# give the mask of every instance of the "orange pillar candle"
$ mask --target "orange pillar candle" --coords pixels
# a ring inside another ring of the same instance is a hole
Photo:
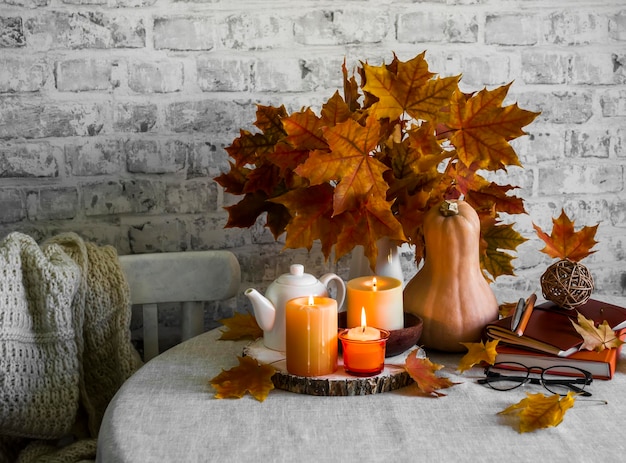
[[[389,330],[380,330],[366,325],[366,320],[365,309],[363,308],[361,317],[362,321],[361,326],[344,330],[338,335],[342,345],[344,369],[347,373],[357,376],[371,376],[379,374],[384,368],[386,345],[387,340],[390,334]]]
[[[347,328],[360,326],[361,310],[364,306],[368,324],[380,329],[395,330],[404,328],[404,320],[402,282],[395,278],[383,276],[368,276],[352,279],[347,284]]]
[[[302,376],[321,376],[331,374],[337,370],[338,335],[338,318],[337,301],[329,297],[310,296],[292,299],[286,302],[286,363],[288,372],[293,375]]]

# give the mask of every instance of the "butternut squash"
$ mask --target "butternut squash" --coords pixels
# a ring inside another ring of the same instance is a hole
[[[498,304],[495,296],[481,270],[479,256],[480,232],[480,221],[477,213],[469,204],[461,200],[454,201],[446,200],[430,209],[424,216],[423,229],[426,250],[424,265],[408,283],[403,294],[404,310],[423,318],[423,331],[419,342],[425,347],[450,352],[461,352],[465,350],[461,342],[479,342],[484,326],[498,318]]]

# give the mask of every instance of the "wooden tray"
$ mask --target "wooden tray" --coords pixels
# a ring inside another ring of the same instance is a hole
[[[272,380],[276,388],[296,393],[320,396],[349,396],[368,395],[396,390],[408,386],[414,382],[404,367],[406,358],[410,350],[394,357],[386,358],[384,369],[380,374],[370,377],[358,377],[347,374],[344,369],[342,356],[338,360],[338,370],[331,375],[311,377],[303,377],[289,374],[286,367],[285,353],[266,348],[263,343],[263,339],[259,338],[244,348],[243,355],[252,357],[261,363],[271,364],[277,371]],[[426,357],[424,352],[421,348],[415,347],[419,350],[418,357]]]

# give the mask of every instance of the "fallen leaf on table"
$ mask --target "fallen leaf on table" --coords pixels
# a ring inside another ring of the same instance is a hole
[[[537,233],[538,237],[544,241],[547,245],[540,250],[553,258],[566,259],[577,262],[595,252],[591,250],[597,243],[595,236],[598,226],[584,226],[578,232],[574,231],[574,222],[569,219],[564,210],[562,210],[561,214],[557,219],[553,219],[553,229],[549,236],[533,223],[533,226]]]
[[[436,376],[435,372],[443,368],[443,365],[433,363],[427,358],[416,358],[417,350],[413,350],[407,357],[405,365],[405,369],[416,383],[419,390],[424,393],[438,397],[446,395],[437,391],[442,389],[450,387],[456,384],[448,378]]]
[[[542,393],[531,394],[527,392],[527,397],[516,404],[510,406],[498,413],[502,415],[516,415],[519,419],[519,433],[529,432],[544,428],[556,426],[561,423],[567,410],[573,406],[575,402],[575,395],[572,391],[565,396],[561,396],[554,394],[550,396],[546,396]]]
[[[469,350],[461,359],[457,368],[458,371],[463,372],[469,369],[478,363],[485,362],[491,365],[495,362],[497,353],[496,348],[499,340],[489,340],[486,344],[482,341],[478,343],[461,343]]]
[[[263,402],[271,390],[275,388],[271,379],[276,370],[272,366],[264,364],[259,364],[255,358],[238,356],[239,365],[228,370],[224,370],[218,375],[209,381],[210,383],[217,391],[214,397],[219,399],[228,398],[241,398],[247,392],[261,402]]]
[[[600,352],[606,349],[618,347],[624,343],[615,332],[608,324],[606,320],[596,328],[594,321],[586,318],[579,312],[578,314],[577,323],[572,320],[572,323],[577,332],[581,335],[584,341],[579,349],[593,350]]]
[[[244,338],[249,338],[256,339],[262,336],[263,332],[258,325],[253,315],[249,314],[243,314],[236,312],[233,317],[220,320],[220,322],[229,329],[226,331],[221,331],[222,334],[219,340],[238,340]]]

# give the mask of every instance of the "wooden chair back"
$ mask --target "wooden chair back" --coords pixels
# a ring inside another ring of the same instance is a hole
[[[203,302],[226,300],[236,295],[240,285],[241,276],[239,262],[233,252],[222,250],[170,252],[126,255],[119,256],[120,263],[129,284],[131,303],[142,306],[143,317],[144,361],[147,361],[159,354],[158,315],[158,303],[182,302],[182,339],[185,340],[204,332],[204,319]]]

